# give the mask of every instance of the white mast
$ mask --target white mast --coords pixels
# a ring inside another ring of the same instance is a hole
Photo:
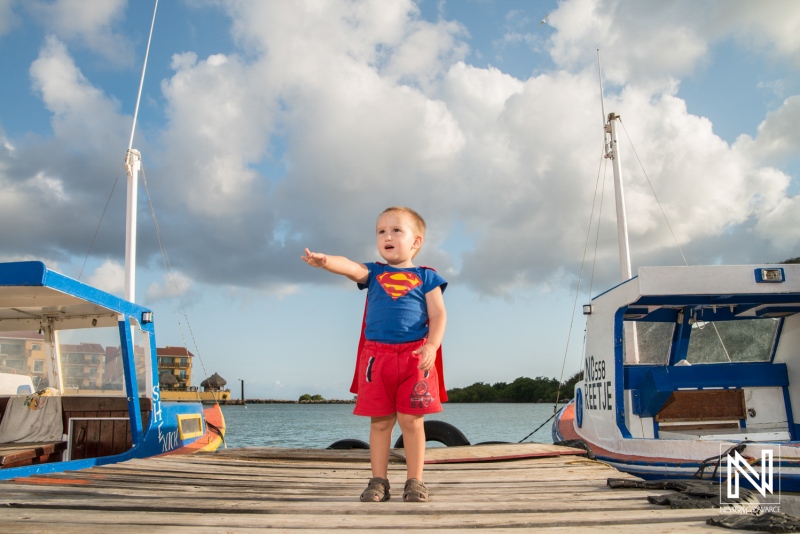
[[[616,121],[621,118],[613,112],[608,114],[608,122],[605,128],[606,135],[611,137],[607,140],[606,157],[611,159],[614,177],[618,238],[620,270],[621,280],[624,282],[632,278],[626,213],[618,141],[616,127]],[[625,340],[625,361],[631,363],[639,363],[638,338],[637,326],[635,322],[626,322],[624,326]]]
[[[139,151],[132,148],[140,101],[154,25],[158,2],[156,0],[150,30],[134,114],[128,148],[125,158],[125,166],[127,174],[126,244],[125,251],[125,299],[131,302],[135,301],[136,238],[137,218],[138,175],[141,168],[141,155]]]
[[[616,130],[616,122],[620,117],[613,112],[608,114],[608,122],[605,129],[606,133],[610,138],[607,143],[607,150],[606,157],[611,159],[614,177],[617,223],[619,251],[620,273],[623,282],[631,278],[631,266],[627,223],[622,176],[619,151],[618,140]]]

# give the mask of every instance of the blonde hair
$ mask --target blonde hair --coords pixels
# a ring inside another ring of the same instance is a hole
[[[426,223],[422,216],[414,210],[410,208],[402,206],[392,206],[387,208],[379,214],[379,217],[389,212],[398,212],[407,214],[411,217],[414,229],[424,237],[426,229]]]
[[[424,238],[426,230],[426,225],[425,221],[421,215],[413,209],[403,206],[390,206],[381,212],[378,219],[383,215],[390,212],[397,212],[407,214],[411,219],[413,229],[420,235]],[[417,249],[412,257],[416,257],[422,247]]]

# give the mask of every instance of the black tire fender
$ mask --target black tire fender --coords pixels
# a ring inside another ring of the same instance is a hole
[[[581,449],[587,451],[587,458],[593,460],[596,458],[590,446],[585,441],[578,439],[573,439],[569,440],[558,441],[553,444],[556,445],[563,446]]]
[[[426,442],[433,441],[441,443],[448,447],[453,446],[469,446],[470,442],[458,428],[446,422],[437,420],[426,420],[424,423]],[[404,444],[402,434],[394,444],[394,448],[403,448]]]
[[[327,447],[327,449],[341,450],[358,449],[370,449],[370,445],[362,440],[349,438],[336,441]]]

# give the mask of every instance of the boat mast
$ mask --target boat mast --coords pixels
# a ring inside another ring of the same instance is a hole
[[[606,139],[606,158],[611,158],[614,177],[617,222],[619,253],[620,275],[623,282],[631,278],[631,266],[627,223],[622,176],[616,125],[619,116],[612,112],[608,116],[608,120],[605,127]]]
[[[135,302],[135,281],[137,213],[138,183],[138,177],[141,166],[141,155],[139,151],[132,148],[143,84],[158,4],[158,0],[156,0],[148,40],[134,113],[128,148],[125,158],[125,165],[127,176],[126,238],[125,257],[125,299],[131,302]]]

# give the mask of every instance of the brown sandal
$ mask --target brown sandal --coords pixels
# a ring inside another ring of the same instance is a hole
[[[417,479],[413,478],[412,479],[408,479],[405,485],[403,497],[405,502],[427,502],[429,499],[429,493],[427,488],[423,482]]]
[[[367,488],[362,493],[360,497],[360,502],[382,502],[390,499],[390,485],[388,479],[378,477],[370,478]]]

